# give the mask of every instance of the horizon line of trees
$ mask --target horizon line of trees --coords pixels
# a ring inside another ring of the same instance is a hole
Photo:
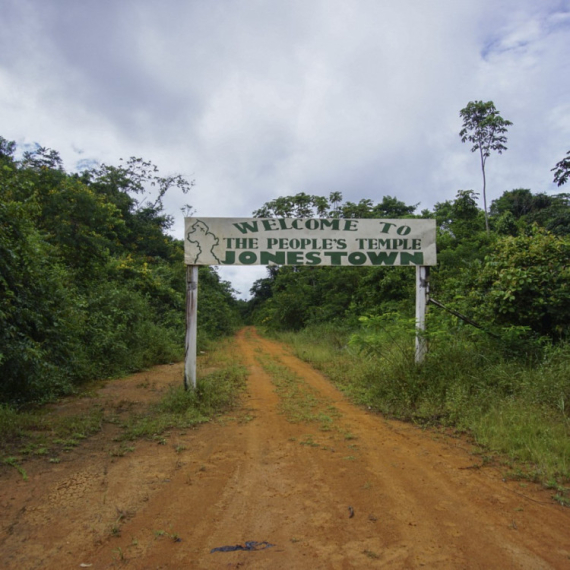
[[[460,190],[454,199],[437,203],[432,210],[425,209],[415,215],[417,205],[408,205],[392,196],[384,196],[377,204],[369,199],[343,202],[339,192],[326,197],[302,194],[281,197],[266,203],[253,214],[259,217],[310,216],[358,218],[431,218],[437,221],[438,266],[432,268],[430,290],[433,297],[480,321],[490,330],[514,329],[517,334],[543,336],[556,340],[564,338],[570,330],[570,194],[533,193],[528,189],[513,189],[491,202],[488,218],[488,231],[484,212],[477,204],[477,193],[472,190]],[[247,317],[254,323],[279,330],[298,330],[311,324],[342,323],[357,327],[359,316],[397,312],[412,316],[415,296],[415,274],[406,267],[284,267],[268,267],[268,276],[255,282],[251,289],[252,296],[247,305]]]

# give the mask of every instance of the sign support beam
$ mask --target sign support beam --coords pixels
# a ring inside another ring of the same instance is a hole
[[[186,327],[185,350],[185,359],[184,386],[187,391],[189,388],[196,389],[196,360],[197,328],[197,312],[198,290],[198,265],[187,265],[186,270]]]
[[[428,350],[427,343],[425,336],[426,326],[426,315],[429,296],[429,266],[416,266],[416,329],[415,352],[415,361],[417,365],[422,363]]]
[[[197,291],[198,283],[198,266],[249,266],[254,265],[277,266],[305,266],[309,267],[344,266],[416,266],[416,319],[415,362],[421,365],[428,351],[426,336],[426,315],[429,298],[428,279],[429,267],[437,265],[436,224],[435,219],[406,219],[390,218],[384,219],[320,218],[185,218],[184,261],[187,267],[186,329],[184,385],[186,389],[196,388]]]

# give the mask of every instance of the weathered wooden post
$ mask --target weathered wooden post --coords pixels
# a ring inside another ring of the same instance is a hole
[[[416,331],[415,354],[415,360],[416,364],[421,364],[427,352],[427,342],[424,334],[426,329],[426,315],[429,291],[429,266],[416,266]]]
[[[196,354],[197,332],[197,311],[198,289],[198,265],[186,265],[186,327],[185,350],[185,363],[184,386],[187,391],[191,385],[193,389],[196,389]]]

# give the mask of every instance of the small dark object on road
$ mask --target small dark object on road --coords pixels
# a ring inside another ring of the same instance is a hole
[[[349,513],[349,518],[353,518],[355,513],[353,507],[351,506],[348,507]]]
[[[246,545],[225,546],[214,548],[210,551],[211,553],[218,552],[229,552],[242,550],[245,551],[252,551],[263,550],[267,548],[276,546],[265,541],[261,542],[249,541],[244,544]]]

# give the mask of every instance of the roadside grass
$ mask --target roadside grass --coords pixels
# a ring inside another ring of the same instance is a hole
[[[16,468],[24,478],[25,472],[21,466],[30,457],[45,457],[49,463],[60,463],[60,454],[68,452],[80,445],[82,441],[100,431],[105,424],[113,424],[120,430],[114,441],[123,442],[117,448],[110,451],[111,455],[119,457],[134,450],[134,446],[123,443],[141,438],[149,438],[165,443],[166,431],[177,428],[188,428],[209,421],[237,405],[246,383],[247,370],[242,364],[232,339],[226,339],[212,345],[207,353],[198,357],[197,390],[184,391],[182,385],[171,387],[159,401],[151,404],[143,411],[133,411],[127,401],[119,415],[116,409],[105,408],[102,403],[96,402],[90,411],[75,415],[61,415],[44,406],[32,409],[17,410],[5,405],[0,405],[0,463]],[[95,399],[92,386],[86,388]]]
[[[21,464],[27,459],[33,457],[44,457],[51,463],[60,463],[59,455],[70,451],[80,445],[81,441],[100,431],[103,421],[103,412],[100,408],[96,408],[84,414],[75,416],[61,416],[45,413],[44,409],[36,409],[29,411],[17,411],[7,406],[0,406],[0,463],[11,466],[18,470],[24,479],[28,478]]]
[[[324,373],[354,402],[392,417],[426,426],[441,426],[466,435],[489,456],[500,454],[502,464],[518,477],[536,481],[556,491],[555,499],[562,504],[570,503],[570,400],[570,343],[553,346],[534,346],[532,350],[513,350],[513,343],[498,341],[456,326],[443,333],[441,326],[430,339],[430,351],[423,365],[415,366],[413,332],[409,322],[385,319],[378,327],[365,326],[351,335],[347,331],[339,340],[339,332],[330,325],[311,327],[297,333],[271,333],[272,337],[290,344],[296,355]]]
[[[121,440],[133,440],[143,437],[156,439],[161,437],[167,430],[177,428],[188,428],[207,422],[235,406],[239,400],[240,394],[244,391],[247,374],[247,369],[242,365],[231,363],[218,370],[209,373],[202,377],[197,377],[197,389],[185,391],[182,386],[170,388],[160,402],[152,405],[142,414],[132,414],[123,425],[125,431],[116,439]]]
[[[494,449],[508,454],[511,459],[526,466],[523,471],[531,474],[540,481],[561,480],[568,481],[570,470],[570,442],[568,425],[562,422],[549,410],[532,407],[520,400],[507,400],[494,405],[483,414],[472,417],[470,423],[476,436],[476,441],[487,448]]]

